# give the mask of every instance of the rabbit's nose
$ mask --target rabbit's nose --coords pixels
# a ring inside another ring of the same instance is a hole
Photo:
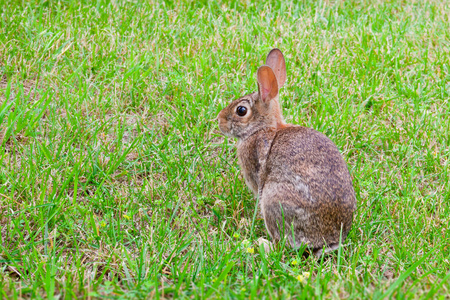
[[[219,123],[222,118],[223,120],[223,116],[222,116],[224,113],[222,109],[218,114],[216,118],[215,119],[215,120],[219,120]]]

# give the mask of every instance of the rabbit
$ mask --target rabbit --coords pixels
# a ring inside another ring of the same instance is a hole
[[[266,59],[266,63],[257,70],[258,91],[244,96],[231,102],[228,106],[221,110],[218,116],[219,129],[224,135],[238,139],[237,146],[238,163],[248,186],[258,198],[262,216],[267,230],[272,239],[277,242],[285,237],[291,246],[296,249],[305,244],[317,256],[337,249],[347,236],[352,224],[353,214],[356,209],[356,199],[351,177],[346,164],[336,145],[325,135],[313,129],[296,125],[288,124],[284,121],[279,102],[279,90],[284,85],[287,76],[284,56],[280,50],[276,48],[271,50]]]

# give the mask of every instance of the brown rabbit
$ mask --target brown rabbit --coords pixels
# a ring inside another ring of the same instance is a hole
[[[284,57],[279,49],[272,49],[267,57],[266,63],[257,70],[258,91],[235,100],[218,114],[219,129],[227,136],[238,138],[237,151],[239,164],[247,184],[254,193],[259,197],[261,209],[267,230],[276,242],[285,236],[292,247],[297,248],[304,243],[312,248],[314,254],[320,256],[325,246],[325,252],[337,249],[342,231],[342,242],[346,238],[351,226],[353,213],[356,209],[356,199],[347,165],[333,142],[323,134],[313,129],[285,123],[281,112],[278,92],[286,80],[286,69]]]

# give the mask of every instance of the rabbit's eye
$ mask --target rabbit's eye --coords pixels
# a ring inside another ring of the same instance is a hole
[[[240,116],[245,116],[247,113],[247,108],[243,106],[238,106],[236,110],[236,113]]]

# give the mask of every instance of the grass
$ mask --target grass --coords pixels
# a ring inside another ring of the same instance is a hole
[[[222,2],[193,1],[66,1],[1,1],[0,32],[0,298],[198,298],[268,299],[294,297],[300,299],[323,298],[447,298],[450,292],[450,229],[450,139],[450,3],[445,0],[340,1]],[[259,237],[268,238],[263,221],[255,211],[256,202],[240,175],[235,152],[235,141],[221,136],[214,118],[229,101],[256,89],[255,73],[272,47],[280,47],[286,56],[288,80],[280,95],[287,121],[317,129],[333,139],[349,164],[359,205],[344,249],[323,260],[303,257],[281,243],[269,254],[255,244]]]

